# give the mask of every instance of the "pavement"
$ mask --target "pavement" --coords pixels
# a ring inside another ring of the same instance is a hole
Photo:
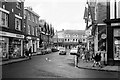
[[[87,69],[93,70],[104,71],[118,72],[120,72],[120,66],[102,66],[102,68],[98,67],[99,66],[92,67],[93,63],[93,61],[89,61],[87,62],[80,59],[79,61],[78,68]],[[28,58],[19,58],[21,59],[16,59],[5,61],[0,61],[0,65],[3,65],[17,62],[28,60]],[[38,55],[33,55],[36,56]]]
[[[98,66],[93,67],[92,64],[93,66],[93,61],[87,61],[89,62],[84,61],[81,59],[80,59],[78,64],[78,68],[89,69],[101,71],[109,71],[116,72],[120,72],[120,66],[111,66],[107,65],[109,66],[102,65],[102,68],[101,68]]]

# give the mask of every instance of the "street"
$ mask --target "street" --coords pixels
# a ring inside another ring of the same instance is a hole
[[[100,71],[92,70],[82,69],[74,67],[73,58],[73,56],[68,53],[66,54],[68,55],[59,55],[58,52],[54,52],[56,53],[45,54],[47,55],[41,55],[33,56],[31,60],[28,60],[16,63],[5,65],[2,66],[2,74],[3,72],[2,77],[5,78],[118,78],[118,73],[116,72],[110,72]]]

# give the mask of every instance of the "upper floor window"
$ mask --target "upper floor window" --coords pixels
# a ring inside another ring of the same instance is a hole
[[[69,38],[68,41],[69,43]]]
[[[76,43],[78,40],[79,39],[76,39]]]
[[[31,14],[31,18],[34,23],[34,18],[33,14]]]
[[[4,12],[0,11],[0,25],[5,26],[3,27],[8,27],[8,14]]]
[[[86,39],[83,39],[83,43],[85,40]]]
[[[34,34],[34,27],[30,27],[33,28],[31,30],[33,36]]]
[[[70,35],[68,34],[66,34],[65,37],[70,37]]]
[[[67,41],[67,39],[64,40]]]
[[[73,34],[73,37],[78,37],[78,35],[77,34]]]
[[[15,29],[21,31],[21,19],[15,18]]]
[[[29,36],[30,34],[30,29],[31,25],[30,26],[29,24],[27,29]]]
[[[31,17],[29,12],[28,15],[28,20],[31,20]]]
[[[20,2],[16,2],[16,7],[20,9],[21,9],[21,3]]]
[[[36,26],[35,29],[35,35],[38,36],[38,31]]]

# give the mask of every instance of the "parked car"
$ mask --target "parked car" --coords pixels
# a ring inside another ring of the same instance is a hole
[[[59,55],[66,55],[66,49],[64,48],[60,48],[59,51]]]
[[[56,52],[59,51],[57,48],[53,47],[51,50],[52,52]]]
[[[70,55],[77,55],[77,50],[79,49],[75,48],[72,48],[70,51]]]
[[[47,54],[52,52],[51,49],[52,48],[48,48],[46,49],[47,53]]]

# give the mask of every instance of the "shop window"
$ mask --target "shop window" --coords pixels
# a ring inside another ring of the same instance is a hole
[[[8,38],[6,38],[0,37],[0,56],[3,60],[8,58]]]
[[[120,38],[115,38],[114,44],[115,42],[114,47],[114,60],[120,60]]]
[[[0,11],[0,25],[6,27],[8,27],[8,14],[4,12]]]
[[[15,18],[15,29],[21,31],[21,19]]]

